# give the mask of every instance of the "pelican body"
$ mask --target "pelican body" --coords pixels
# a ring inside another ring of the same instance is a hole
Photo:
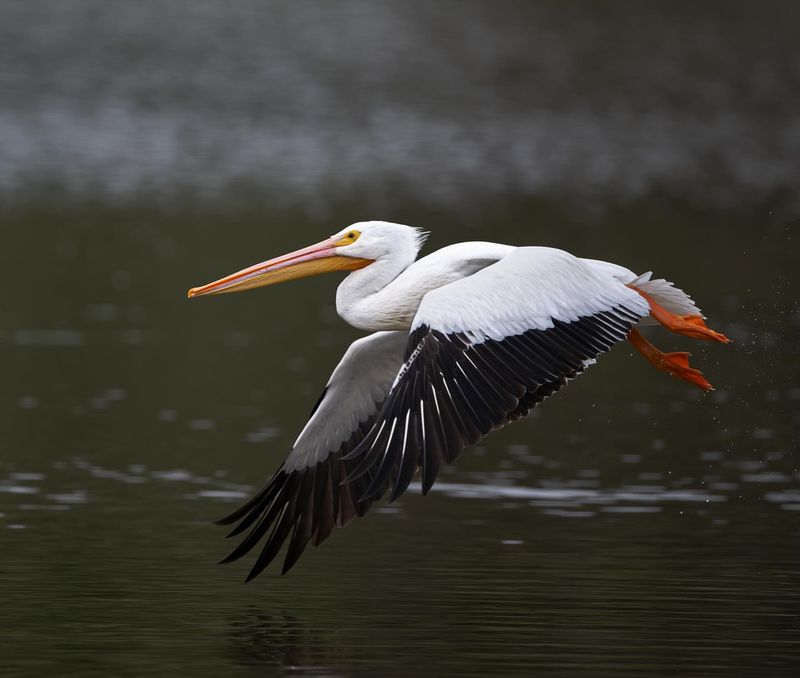
[[[334,371],[288,456],[258,494],[219,523],[236,525],[229,536],[247,534],[223,563],[238,559],[266,539],[247,578],[252,579],[272,561],[288,538],[283,573],[293,566],[309,542],[319,546],[334,529],[365,513],[373,502],[388,493],[391,502],[402,494],[419,470],[423,495],[431,489],[442,463],[452,463],[464,449],[492,431],[522,417],[580,373],[615,344],[627,339],[653,366],[707,390],[712,387],[700,372],[689,365],[687,353],[662,353],[637,330],[640,324],[657,323],[692,338],[728,342],[727,337],[708,328],[692,299],[669,282],[607,262],[578,258],[564,251],[546,247],[519,247],[487,242],[452,244],[417,260],[426,235],[421,229],[382,221],[359,222],[315,245],[257,264],[187,292],[190,298],[245,290],[332,271],[351,271],[336,290],[336,311],[351,326],[372,333],[353,342]]]

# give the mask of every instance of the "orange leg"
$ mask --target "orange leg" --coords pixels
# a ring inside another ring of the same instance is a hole
[[[701,316],[697,315],[676,315],[666,310],[656,302],[646,293],[635,287],[630,287],[637,292],[649,303],[651,316],[661,324],[671,331],[696,339],[711,340],[729,344],[731,340],[724,335],[707,327]]]
[[[661,351],[644,338],[638,330],[633,328],[628,337],[629,342],[655,367],[672,375],[694,384],[707,391],[714,389],[699,370],[690,367],[689,362],[690,353],[680,352],[665,353]]]

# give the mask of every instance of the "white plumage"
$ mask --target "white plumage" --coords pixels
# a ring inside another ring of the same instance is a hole
[[[289,472],[309,466],[313,467],[348,440],[361,423],[374,413],[379,403],[384,400],[401,364],[407,340],[406,332],[381,331],[359,339],[352,343],[333,372],[319,401],[309,420],[299,435],[285,463],[285,470]]]
[[[544,330],[552,327],[554,320],[569,322],[623,305],[641,316],[646,316],[650,309],[641,296],[614,278],[600,273],[579,259],[561,250],[543,247],[521,247],[510,249],[501,260],[458,281],[432,291],[425,295],[411,328],[426,324],[447,333],[468,331],[477,342],[487,337],[497,340],[534,329]]]

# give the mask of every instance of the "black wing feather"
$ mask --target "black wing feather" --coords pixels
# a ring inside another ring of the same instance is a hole
[[[315,547],[329,537],[335,525],[342,526],[367,512],[372,502],[389,490],[391,502],[404,493],[420,467],[423,495],[430,490],[443,463],[452,463],[466,446],[473,445],[489,432],[527,415],[534,407],[584,370],[589,361],[626,337],[640,317],[622,306],[570,322],[553,321],[552,329],[530,331],[498,340],[479,338],[463,333],[447,334],[422,324],[409,335],[402,368],[387,398],[366,421],[362,422],[346,442],[314,466],[289,471],[283,464],[256,496],[217,523],[224,525],[237,524],[228,536],[237,536],[249,530],[243,540],[222,562],[236,561],[268,537],[247,578],[248,582],[272,562],[288,540],[282,573],[291,569],[310,541]],[[312,411],[312,417],[326,396],[325,390]]]
[[[383,494],[391,477],[391,501],[406,490],[417,467],[421,467],[423,494],[431,488],[443,461],[450,464],[466,446],[471,445],[490,432],[529,413],[531,409],[583,371],[598,355],[626,337],[640,316],[623,306],[567,322],[554,320],[551,329],[532,330],[498,340],[474,338],[463,333],[447,334],[423,324],[410,335],[403,368],[371,430],[344,460],[359,462],[347,480],[359,483],[364,492],[355,496],[363,500],[374,500]]]
[[[346,461],[342,458],[355,447],[371,429],[371,420],[361,425],[339,449],[317,465],[299,470],[287,471],[283,465],[259,493],[237,510],[217,522],[223,526],[239,522],[227,536],[232,537],[251,529],[240,544],[221,562],[228,563],[237,560],[249,552],[269,533],[268,539],[247,577],[247,582],[264,570],[278,554],[282,545],[289,539],[289,543],[281,572],[286,573],[296,562],[310,541],[315,547],[327,539],[335,526],[344,526],[356,517],[364,515],[373,501],[360,498],[372,484],[372,473],[367,472],[362,480],[349,484],[343,482],[357,465],[356,461]]]

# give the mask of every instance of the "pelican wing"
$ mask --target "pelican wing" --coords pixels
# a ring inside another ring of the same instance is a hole
[[[386,400],[369,433],[346,458],[360,462],[348,479],[362,483],[366,476],[370,479],[363,499],[375,499],[391,486],[391,500],[404,492],[418,467],[421,471],[423,494],[430,490],[442,462],[451,463],[466,446],[475,444],[482,436],[518,418],[593,363],[596,357],[627,336],[635,323],[648,314],[648,305],[635,291],[561,250],[525,246],[470,276],[431,291],[423,299],[414,320],[402,364]]]
[[[236,560],[248,552],[269,533],[269,537],[248,576],[248,580],[256,576],[274,559],[284,542],[291,536],[283,567],[284,574],[294,564],[310,540],[317,546],[328,537],[335,525],[343,526],[355,517],[365,514],[371,502],[359,500],[372,480],[368,473],[354,484],[342,484],[345,477],[353,470],[355,463],[342,460],[366,435],[386,398],[402,361],[408,335],[404,332],[378,332],[353,342],[336,368],[287,458],[261,491],[243,506],[218,522],[224,525],[239,523],[228,536],[238,535],[249,529],[245,538],[223,562]]]

